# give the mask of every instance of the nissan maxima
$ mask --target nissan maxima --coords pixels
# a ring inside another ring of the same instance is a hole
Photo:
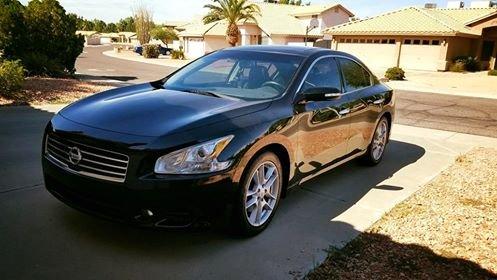
[[[190,226],[200,219],[225,214],[230,224],[242,234],[253,235],[265,229],[273,218],[280,202],[289,189],[357,157],[371,166],[381,162],[389,138],[394,114],[394,98],[392,90],[381,83],[361,61],[352,55],[327,49],[283,46],[248,46],[217,51],[196,60],[159,81],[108,90],[73,103],[56,114],[46,127],[42,150],[42,159],[45,185],[49,192],[68,205],[85,212],[118,221],[144,226],[173,228]]]

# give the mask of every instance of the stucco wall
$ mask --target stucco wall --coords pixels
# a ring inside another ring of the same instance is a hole
[[[205,45],[205,51],[206,53],[211,52],[216,50],[226,48],[231,46],[227,43],[225,36],[206,36],[204,37]]]
[[[324,29],[333,26],[348,22],[349,20],[349,16],[342,8],[338,9],[338,12],[335,12],[335,9],[331,9],[322,14],[322,24],[321,28]]]
[[[476,40],[475,40],[468,38],[453,37],[451,38],[447,38],[448,47],[447,58],[448,61],[453,61],[451,60],[458,56],[471,55],[476,55]]]

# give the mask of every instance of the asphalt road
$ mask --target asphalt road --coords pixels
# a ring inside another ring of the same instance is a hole
[[[459,96],[403,91],[396,91],[397,95],[396,122],[400,124],[444,130],[477,135],[493,137],[497,138],[497,99],[476,98]]]
[[[396,123],[414,126],[459,132],[484,136],[497,137],[497,99],[474,98],[451,95],[403,91],[397,90],[397,112]],[[76,64],[77,72],[83,74],[86,78],[99,79],[113,79],[128,83],[138,83],[156,80],[165,76],[175,70],[175,68],[124,60],[105,56],[103,52],[112,49],[108,46],[101,46],[97,47],[88,47],[84,49],[84,53],[79,57]]]
[[[157,80],[164,77],[176,69],[176,68],[162,66],[118,59],[106,56],[102,54],[105,51],[112,50],[112,47],[108,46],[96,46],[94,47],[85,47],[83,52],[78,58],[76,62],[76,67],[77,73],[82,75],[85,78],[98,80],[103,79],[117,80],[122,82],[131,83],[139,83]]]

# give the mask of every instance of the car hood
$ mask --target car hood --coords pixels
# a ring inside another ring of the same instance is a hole
[[[214,97],[191,93],[155,88],[150,83],[114,89],[86,98],[65,108],[59,113],[62,117],[83,125],[114,132],[130,134],[140,136],[161,136],[193,129],[202,126],[224,121],[229,121],[237,117],[253,113],[265,109],[270,105],[271,101],[246,101],[235,99]]]

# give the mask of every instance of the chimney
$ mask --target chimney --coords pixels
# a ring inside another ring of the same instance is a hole
[[[426,3],[425,6],[426,9],[435,9],[437,8],[437,4],[435,3]]]
[[[464,8],[465,4],[463,1],[448,1],[447,8],[457,9],[462,8]]]
[[[492,1],[472,1],[470,7],[473,8],[488,8],[492,6]]]

